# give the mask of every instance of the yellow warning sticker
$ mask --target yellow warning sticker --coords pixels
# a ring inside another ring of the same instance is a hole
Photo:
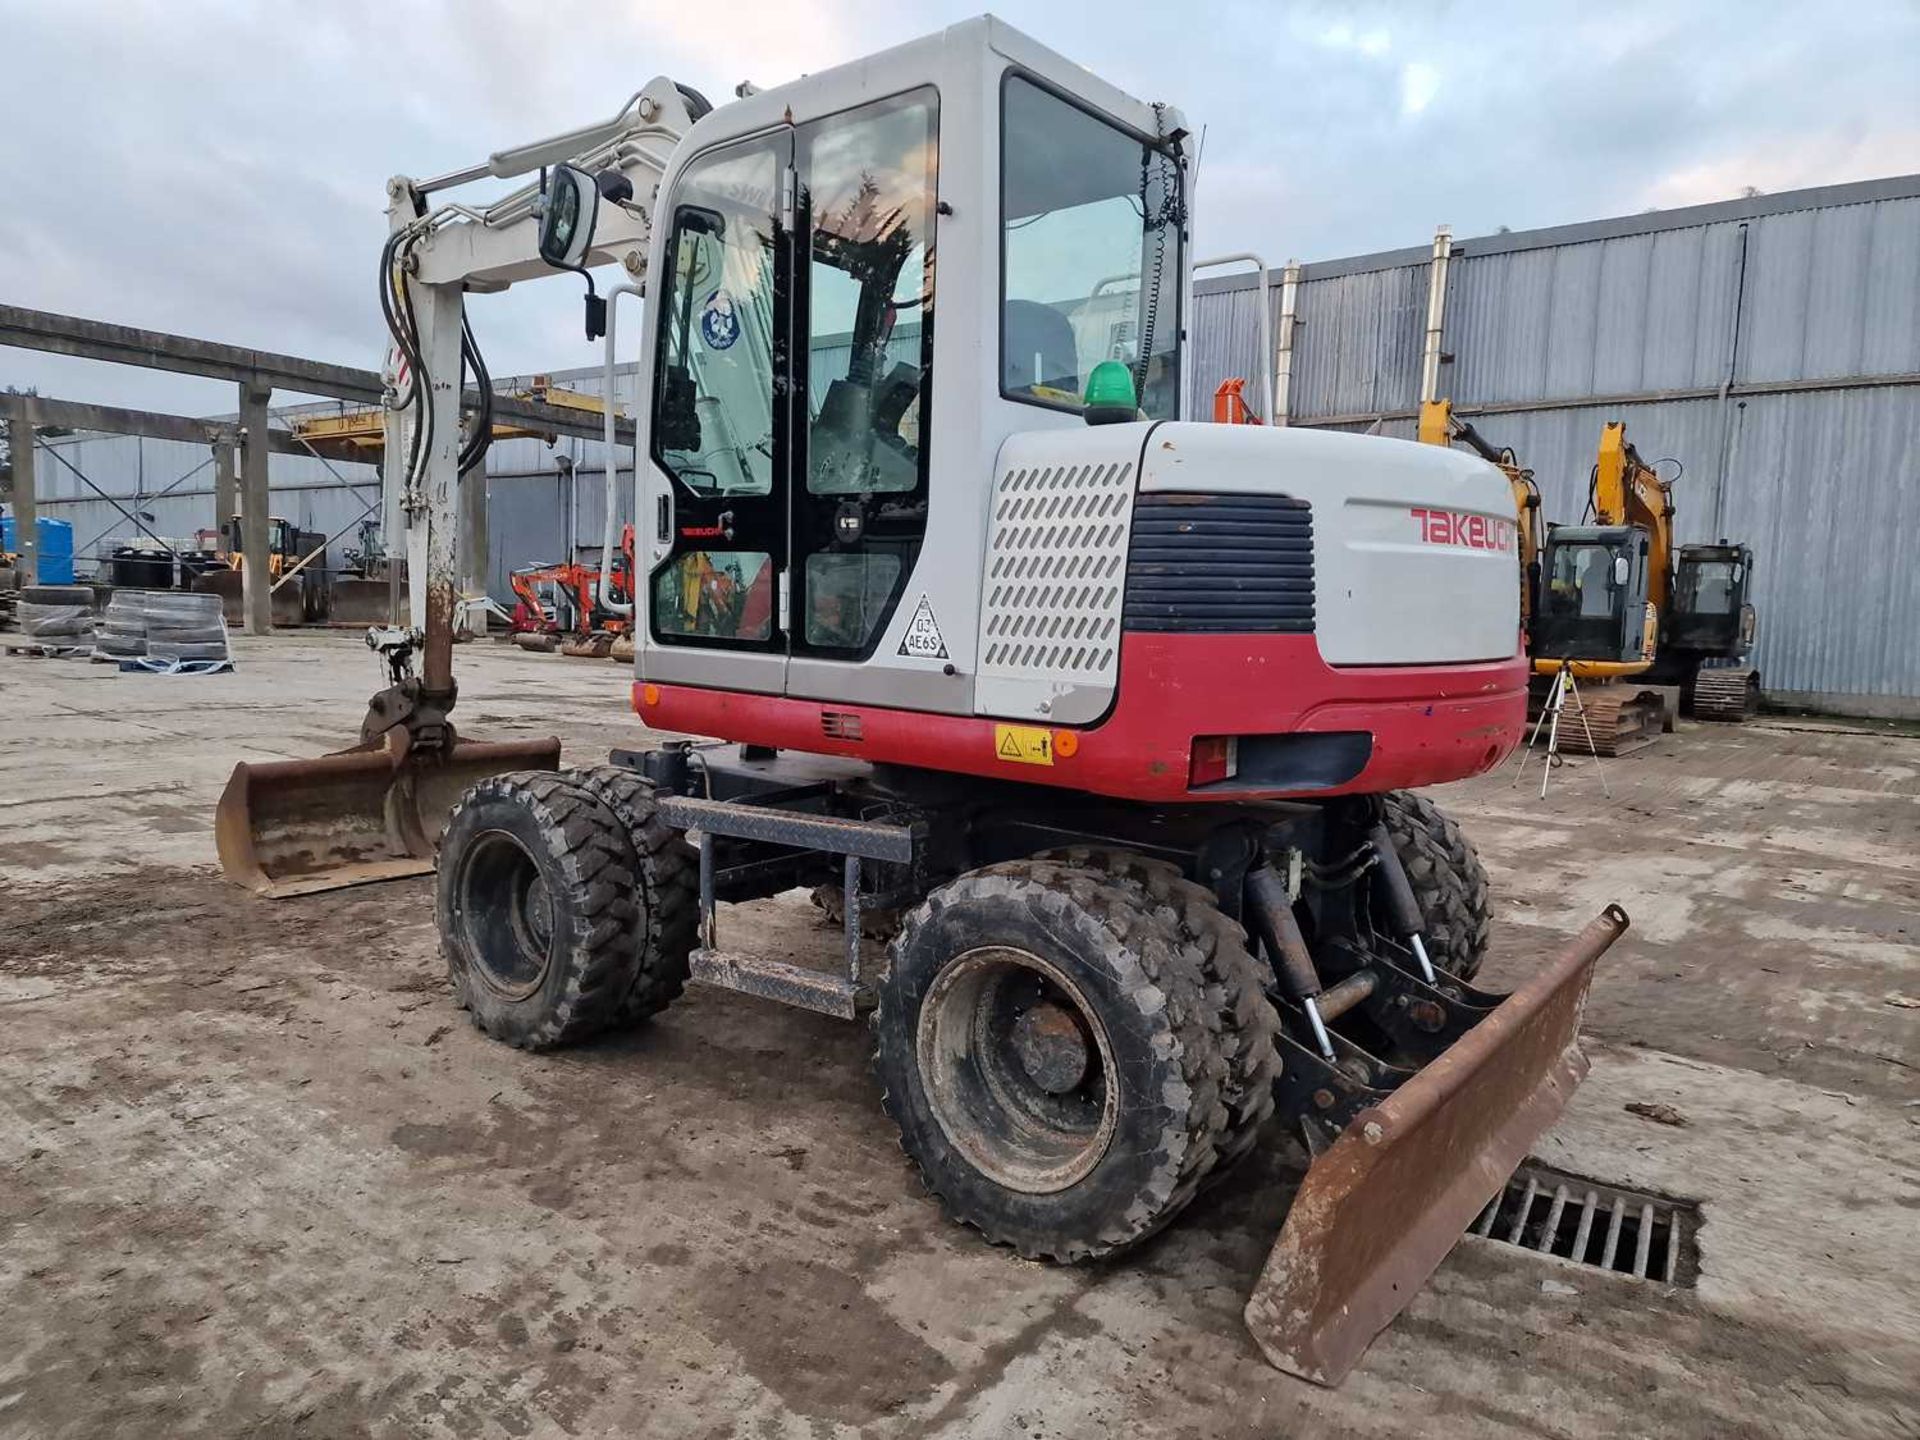
[[[1008,725],[995,725],[995,743],[997,758],[1007,762],[1051,766],[1055,763],[1051,732],[1047,728]]]

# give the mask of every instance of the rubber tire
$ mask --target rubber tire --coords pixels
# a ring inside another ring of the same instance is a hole
[[[1144,908],[1132,894],[1087,868],[1032,859],[974,870],[936,889],[910,915],[892,946],[872,1023],[883,1106],[898,1128],[902,1147],[949,1216],[1030,1259],[1081,1262],[1113,1254],[1148,1239],[1184,1209],[1214,1166],[1229,1117],[1219,1094],[1225,1074],[1216,1011],[1204,1002],[1202,966],[1167,909]],[[972,1165],[948,1139],[928,1102],[918,1064],[916,1040],[921,1003],[937,974],[954,958],[987,944],[1006,944],[1043,956],[1072,975],[1100,1017],[1113,1051],[1114,1073],[1125,1080],[1113,1138],[1091,1172],[1061,1191],[1032,1195],[1000,1185]]]
[[[192,625],[172,626],[155,620],[146,627],[145,633],[150,642],[187,645],[224,645],[228,639],[228,632],[223,625],[198,623]]]
[[[1228,1113],[1228,1126],[1217,1143],[1218,1161],[1202,1187],[1216,1183],[1255,1147],[1260,1129],[1274,1111],[1274,1087],[1281,1074],[1282,1060],[1277,1044],[1281,1021],[1266,993],[1270,975],[1266,966],[1252,954],[1244,928],[1220,910],[1215,892],[1187,878],[1175,865],[1122,850],[1080,846],[1041,856],[1091,870],[1134,896],[1138,904],[1166,911],[1200,964],[1207,1000],[1219,1017],[1219,1044],[1227,1067],[1220,1094]]]
[[[90,609],[95,605],[96,597],[92,587],[84,585],[34,585],[22,587],[18,592],[20,603],[47,606],[78,606]]]
[[[1423,793],[1401,790],[1383,795],[1385,822],[1426,924],[1423,940],[1432,963],[1463,980],[1471,980],[1482,967],[1491,944],[1493,914],[1490,882],[1481,860],[1457,823]]]
[[[479,1030],[518,1049],[542,1050],[586,1039],[616,1023],[635,970],[633,934],[634,856],[623,825],[613,812],[574,783],[548,771],[524,771],[484,779],[467,790],[450,816],[437,857],[436,919],[455,997]],[[550,960],[539,988],[523,998],[506,997],[479,974],[456,890],[467,851],[481,835],[496,830],[508,832],[532,858],[546,884],[552,919]]]
[[[698,856],[682,834],[657,817],[652,784],[635,772],[615,765],[563,771],[562,776],[607,807],[620,821],[633,852],[635,869],[633,944],[635,956],[633,980],[621,1002],[615,1023],[629,1025],[662,1012],[683,993],[689,974],[690,955],[697,942],[699,911]]]

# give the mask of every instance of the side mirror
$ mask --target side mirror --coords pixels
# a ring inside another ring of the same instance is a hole
[[[582,267],[593,237],[600,195],[594,178],[583,169],[570,165],[558,165],[549,172],[542,198],[541,220],[537,249],[542,260],[556,268],[576,270]]]

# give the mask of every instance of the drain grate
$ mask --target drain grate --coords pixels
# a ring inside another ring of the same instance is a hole
[[[1529,1165],[1519,1168],[1470,1229],[1471,1234],[1582,1264],[1671,1286],[1691,1286],[1697,1274],[1698,1207],[1692,1203],[1644,1194]]]

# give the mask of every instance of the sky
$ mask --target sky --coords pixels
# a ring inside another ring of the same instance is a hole
[[[429,175],[481,160],[491,151],[604,116],[657,73],[724,100],[743,78],[765,87],[931,32],[976,10],[940,0],[529,0],[310,0],[304,4],[203,0],[1,0],[0,179],[14,202],[0,209],[0,301],[372,368],[385,350],[374,287],[389,174]],[[1467,237],[1802,187],[1920,171],[1920,0],[1857,0],[1817,7],[1757,0],[1601,4],[1516,0],[1388,5],[1211,0],[1205,7],[1116,0],[1002,0],[1001,17],[1138,97],[1176,104],[1205,135],[1195,215],[1197,254],[1254,249],[1275,265],[1426,243],[1439,222]],[[583,338],[577,281],[558,279],[473,301],[474,325],[496,376],[597,364],[600,349]],[[232,409],[230,385],[0,348],[0,388],[30,386],[57,397],[202,415]],[[487,183],[454,194],[484,201]]]

